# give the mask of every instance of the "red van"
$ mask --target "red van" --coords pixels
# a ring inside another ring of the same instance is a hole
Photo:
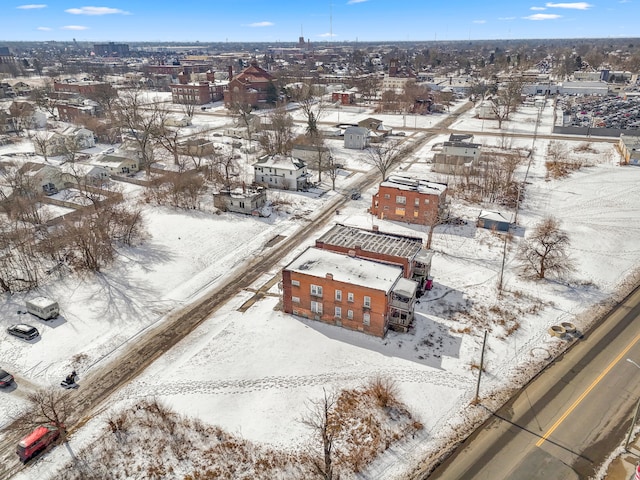
[[[28,435],[21,439],[18,444],[16,452],[23,463],[27,461],[46,449],[50,445],[60,437],[60,429],[53,425],[42,425],[37,427]]]

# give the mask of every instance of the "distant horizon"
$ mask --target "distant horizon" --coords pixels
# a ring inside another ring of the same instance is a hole
[[[87,6],[56,0],[47,3],[29,4],[14,0],[3,3],[3,42],[73,41],[99,43],[112,41],[117,43],[138,42],[153,43],[178,42],[197,43],[295,43],[300,36],[313,43],[332,43],[413,42],[615,38],[636,38],[640,36],[637,20],[640,16],[640,2],[636,0],[600,0],[596,2],[552,2],[533,0],[496,0],[490,3],[459,0],[432,4],[423,0],[397,0],[392,4],[379,0],[356,0],[296,2],[290,0],[268,3],[261,0],[239,0],[226,4],[205,3],[188,0],[175,4],[156,3],[145,0],[128,4],[110,1],[108,6]],[[381,36],[389,38],[385,40],[374,38]]]

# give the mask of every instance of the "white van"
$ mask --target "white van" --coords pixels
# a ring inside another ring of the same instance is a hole
[[[45,297],[37,297],[25,302],[26,307],[28,312],[44,320],[53,319],[57,317],[59,313],[59,306],[57,302]]]

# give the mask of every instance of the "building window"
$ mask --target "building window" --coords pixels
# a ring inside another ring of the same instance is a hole
[[[363,318],[363,324],[366,326],[370,326],[370,314],[368,313],[364,313]]]
[[[337,318],[341,318],[341,307],[336,306],[335,309],[335,317]]]
[[[347,297],[347,301],[350,302],[354,302],[354,294],[350,292],[348,292]]]
[[[414,206],[419,207],[420,203],[420,199],[419,198],[415,198],[414,201]]]
[[[292,303],[300,303],[300,298],[295,296],[292,296]]]
[[[336,290],[335,293],[335,300],[337,301],[341,301],[342,299],[342,294],[341,290]]]
[[[313,313],[322,314],[322,304],[321,302],[311,301],[311,310]]]
[[[385,205],[383,208],[383,210],[387,211],[389,210],[389,206]]]
[[[418,210],[414,210],[414,218],[418,218],[419,216],[419,212]]]
[[[384,194],[384,198],[386,199],[390,199],[390,194]]]
[[[353,318],[353,310],[348,310],[347,313],[347,318],[352,320]]]
[[[401,204],[406,204],[406,198],[405,196],[397,195],[396,198],[396,203]]]
[[[395,212],[396,215],[403,216],[405,215],[405,208],[403,207],[396,207]]]
[[[291,283],[292,286],[298,287],[300,286],[300,282],[297,280],[292,280]]]
[[[311,295],[313,296],[322,297],[322,286],[314,285],[312,283],[311,288]]]
[[[424,204],[426,205],[430,203],[430,200],[427,198],[424,199]]]
[[[369,296],[364,296],[363,304],[365,308],[370,308],[371,306],[371,297]]]

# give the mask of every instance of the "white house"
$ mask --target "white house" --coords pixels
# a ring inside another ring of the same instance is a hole
[[[96,159],[91,161],[90,164],[94,166],[106,169],[110,175],[125,175],[137,172],[140,168],[140,160],[138,155],[134,151],[120,150],[113,153],[99,155]]]
[[[36,132],[34,139],[34,150],[36,154],[41,155],[55,156],[64,154],[71,151],[75,152],[95,146],[95,141],[93,133],[89,130],[84,128],[70,126],[60,131],[54,131]]]
[[[346,128],[344,134],[344,147],[351,149],[363,149],[367,147],[369,143],[369,132],[368,128],[351,126]]]
[[[253,164],[254,170],[254,183],[266,185],[270,187],[289,190],[303,190],[307,184],[309,175],[307,171],[307,166],[305,162],[297,158],[280,154],[274,155],[265,155],[259,158],[257,162]]]

